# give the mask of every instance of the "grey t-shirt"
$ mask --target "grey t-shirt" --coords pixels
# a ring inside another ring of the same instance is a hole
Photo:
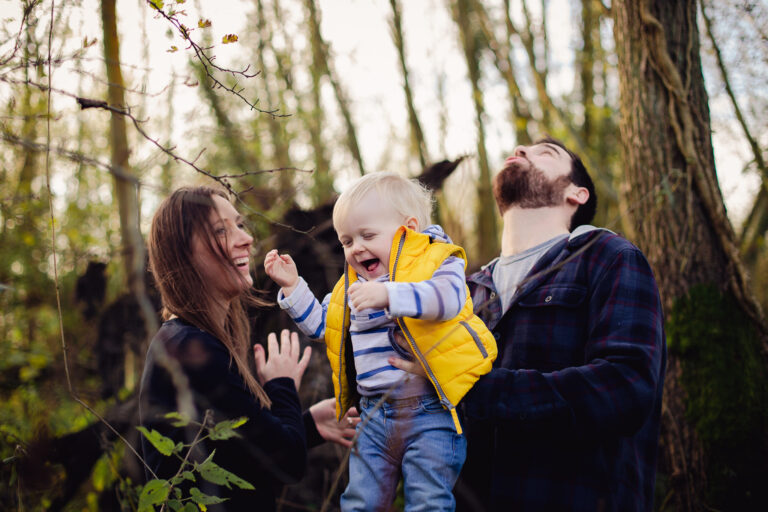
[[[508,309],[511,301],[519,285],[531,270],[540,257],[544,255],[550,248],[558,242],[569,236],[568,234],[562,234],[557,236],[520,253],[508,256],[500,256],[497,263],[493,269],[492,278],[502,305],[502,316]]]

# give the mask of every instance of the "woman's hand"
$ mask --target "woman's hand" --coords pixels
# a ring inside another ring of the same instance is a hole
[[[322,438],[328,441],[336,443],[345,447],[350,447],[355,433],[355,427],[361,421],[356,408],[350,408],[340,422],[336,420],[335,403],[334,398],[328,398],[317,403],[308,409],[310,413],[317,429]]]
[[[265,257],[264,264],[265,270],[268,276],[283,289],[283,295],[287,297],[291,294],[298,284],[298,272],[297,267],[290,255],[286,254],[280,255],[275,248],[267,253]]]
[[[273,378],[288,377],[293,378],[297,392],[299,390],[301,379],[308,365],[311,353],[311,347],[306,347],[303,354],[299,360],[300,347],[297,333],[283,329],[281,333],[281,342],[279,347],[275,333],[269,333],[267,341],[269,355],[266,361],[263,347],[259,344],[254,345],[254,354],[257,376],[262,385]]]

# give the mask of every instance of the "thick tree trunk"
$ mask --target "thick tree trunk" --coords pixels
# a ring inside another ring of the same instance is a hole
[[[761,314],[749,292],[715,174],[707,98],[701,70],[695,0],[668,2],[664,0],[626,0],[612,3],[620,79],[621,134],[629,203],[638,243],[654,268],[667,314],[667,328],[670,357],[666,380],[659,489],[666,498],[664,503],[678,510],[700,510],[706,505],[737,510],[751,508],[766,497],[755,471],[768,469],[755,455],[765,452],[765,366],[757,333],[764,333]]]

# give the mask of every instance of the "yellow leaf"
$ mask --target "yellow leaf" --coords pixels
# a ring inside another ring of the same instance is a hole
[[[169,50],[166,51],[169,53],[173,53],[179,50],[177,46],[171,46]]]
[[[226,34],[222,39],[222,43],[225,44],[234,43],[238,41],[238,36],[235,34]]]
[[[203,19],[201,18],[198,22],[198,27],[201,28],[207,28],[211,26],[211,21],[208,19]]]

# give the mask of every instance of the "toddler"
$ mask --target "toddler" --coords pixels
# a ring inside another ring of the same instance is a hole
[[[403,478],[406,510],[453,510],[456,504],[451,491],[466,456],[466,444],[455,407],[481,375],[489,372],[497,353],[494,337],[475,314],[465,281],[466,255],[461,247],[454,245],[439,225],[429,225],[432,205],[431,194],[418,183],[390,172],[379,172],[364,176],[338,198],[333,211],[333,224],[345,253],[345,272],[332,291],[320,304],[302,279],[291,257],[273,250],[265,256],[265,271],[281,287],[277,302],[289,314],[303,333],[314,339],[324,339],[333,373],[337,418],[341,418],[349,408],[359,403],[362,422],[358,427],[357,448],[349,459],[349,483],[341,498],[341,508],[345,511],[387,510],[392,503],[401,473]],[[400,356],[420,366],[423,376],[407,373],[395,366]]]

